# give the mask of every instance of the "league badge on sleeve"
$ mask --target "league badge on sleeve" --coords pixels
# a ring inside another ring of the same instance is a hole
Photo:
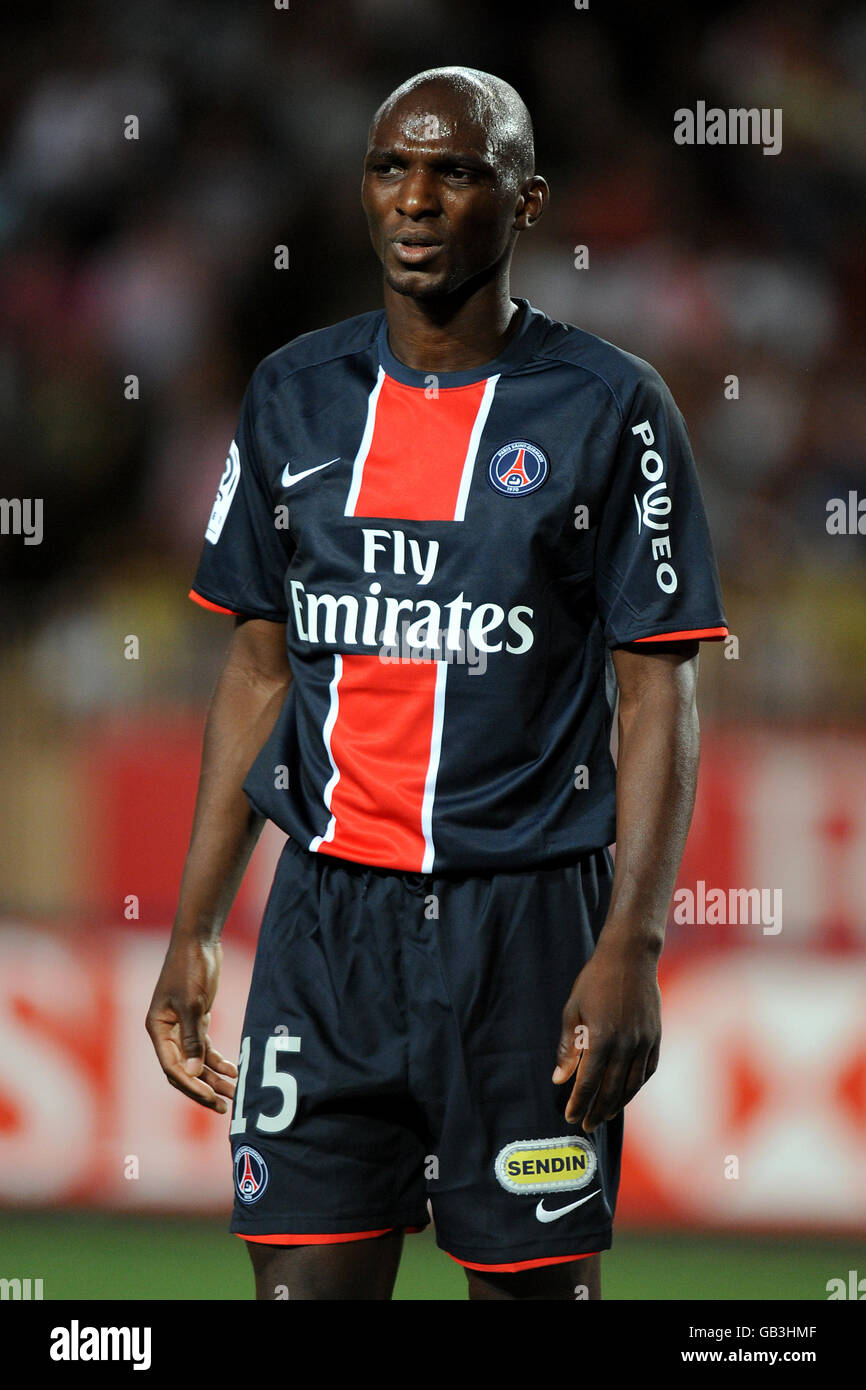
[[[221,533],[240,478],[241,468],[238,445],[232,440],[206,531],[206,540],[213,544],[218,540]]]
[[[545,481],[549,472],[549,462],[544,452],[537,446],[527,441],[516,441],[503,446],[492,457],[488,470],[488,481],[495,491],[507,496],[522,496],[536,491]]]

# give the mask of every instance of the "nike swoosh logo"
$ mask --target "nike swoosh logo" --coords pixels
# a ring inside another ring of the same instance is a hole
[[[540,1222],[549,1223],[574,1210],[598,1194],[600,1190],[596,1189],[595,1191],[567,1206],[551,1211],[545,1209],[542,1198],[538,1203],[535,1213],[536,1217]]]
[[[288,489],[308,476],[338,461],[341,456],[337,456],[336,458],[293,475],[290,471],[290,466],[287,462],[281,477],[281,486]]]

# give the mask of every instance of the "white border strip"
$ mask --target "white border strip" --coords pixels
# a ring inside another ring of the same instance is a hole
[[[385,370],[380,364],[376,383],[369,396],[366,423],[361,442],[353,464],[352,480],[343,516],[354,516],[362,481],[364,465],[373,439],[377,404],[385,377]]]
[[[436,782],[441,752],[444,712],[446,680],[449,662],[445,661],[436,662],[437,668],[430,752],[421,811],[421,824],[425,842],[425,848],[421,870],[422,874],[432,872],[435,855],[432,833],[432,817]]]
[[[464,463],[454,516],[454,521],[463,521],[476,458],[481,437],[492,404],[495,391],[500,375],[496,374],[486,380],[485,388],[472,430]]]
[[[334,676],[330,684],[330,707],[323,728],[323,737],[325,746],[332,769],[332,775],[324,789],[323,800],[327,811],[331,810],[333,792],[340,778],[340,772],[335,763],[331,747],[331,738],[339,710],[339,695],[338,688],[343,669],[342,656],[336,652]],[[310,851],[316,852],[323,842],[333,841],[336,825],[335,818],[332,814],[324,835],[314,837],[309,846]]]

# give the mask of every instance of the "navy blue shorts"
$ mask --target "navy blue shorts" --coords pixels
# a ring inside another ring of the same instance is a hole
[[[372,1237],[394,1228],[421,1230],[433,1216],[439,1246],[467,1267],[513,1269],[578,1257],[610,1248],[622,1142],[622,1115],[587,1136],[563,1118],[573,1082],[552,1084],[562,1011],[576,976],[593,951],[609,902],[613,868],[608,850],[597,850],[566,867],[460,878],[372,868],[308,851],[289,840],[281,854],[263,918],[245,1017],[231,1132],[236,1191],[231,1230],[245,1239],[276,1244],[328,1243]]]

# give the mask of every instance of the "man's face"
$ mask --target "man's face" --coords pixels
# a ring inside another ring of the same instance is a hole
[[[383,266],[387,283],[398,293],[427,299],[448,295],[498,262],[508,250],[513,232],[518,192],[513,175],[495,147],[495,139],[475,113],[467,110],[464,97],[447,87],[429,85],[410,93],[373,126],[364,168],[362,201],[368,222],[372,244]]]

